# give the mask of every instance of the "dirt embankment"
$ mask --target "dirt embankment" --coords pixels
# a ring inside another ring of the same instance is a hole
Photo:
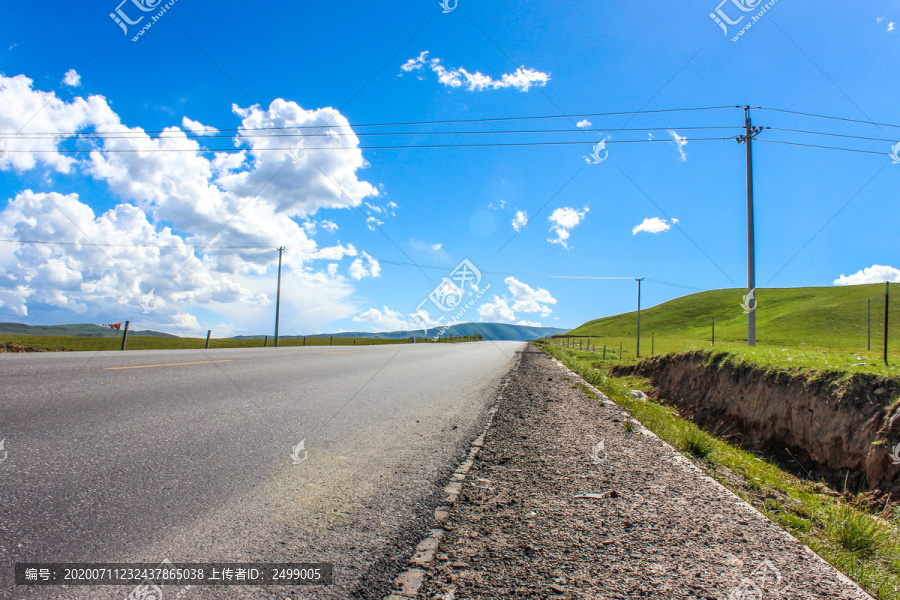
[[[8,342],[6,343],[0,343],[0,353],[36,352],[44,352],[55,351],[42,348],[21,345],[13,342]],[[57,350],[62,352],[62,349]]]
[[[655,387],[653,395],[678,408],[681,414],[711,432],[732,435],[739,444],[783,455],[786,447],[812,477],[823,477],[842,489],[845,480],[849,491],[877,490],[900,498],[900,461],[892,458],[893,446],[900,445],[900,381],[871,374],[857,373],[847,378],[840,372],[803,373],[730,362],[726,354],[693,352],[647,359],[635,366],[615,369],[614,375],[639,375],[648,378]]]

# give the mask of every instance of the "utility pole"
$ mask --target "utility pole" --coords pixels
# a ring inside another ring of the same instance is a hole
[[[885,282],[885,303],[884,326],[884,362],[887,367],[888,365],[888,338],[889,294],[889,282]]]
[[[751,347],[756,345],[756,326],[755,273],[755,249],[753,191],[752,153],[752,140],[765,128],[752,126],[749,106],[744,106],[745,118],[745,135],[737,138],[738,143],[746,143],[747,210],[747,237],[748,259],[748,294],[754,294],[753,309],[748,312],[747,342]]]
[[[276,307],[275,327],[274,346],[278,348],[279,330],[280,304],[281,272],[282,268],[282,254],[285,247],[278,247],[279,257],[278,275],[277,284]]]
[[[640,317],[641,283],[644,278],[634,278],[638,282],[637,299],[637,329],[636,352],[636,357],[640,359]]]

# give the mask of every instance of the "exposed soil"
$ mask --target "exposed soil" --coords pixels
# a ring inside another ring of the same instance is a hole
[[[447,532],[434,562],[427,570],[420,597],[432,599],[573,598],[592,599],[658,598],[673,599],[765,598],[796,599],[818,598],[863,599],[869,596],[773,523],[699,471],[697,467],[637,423],[626,430],[627,415],[619,407],[596,395],[580,378],[530,345],[500,399],[498,410],[445,528]]]
[[[63,349],[53,350],[22,345],[11,342],[0,344],[0,353],[36,352],[63,351]]]
[[[884,492],[900,498],[900,471],[891,457],[892,447],[900,442],[900,407],[894,406],[900,394],[900,381],[872,374],[856,373],[846,379],[840,371],[811,373],[728,363],[725,354],[691,353],[648,358],[635,366],[613,369],[615,375],[635,374],[649,378],[655,388],[652,395],[676,407],[683,416],[714,433],[728,435],[731,441],[751,450],[760,450],[779,459],[783,466],[814,479],[824,478],[839,490],[864,491],[877,498]]]

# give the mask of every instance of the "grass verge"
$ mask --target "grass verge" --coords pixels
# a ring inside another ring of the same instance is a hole
[[[900,509],[886,505],[880,510],[872,510],[853,503],[853,497],[844,497],[818,482],[801,479],[784,471],[765,459],[735,446],[700,429],[691,422],[680,417],[674,409],[632,396],[631,389],[649,389],[649,382],[638,378],[617,378],[610,376],[604,363],[598,363],[596,354],[541,342],[544,352],[560,361],[610,398],[650,430],[689,457],[707,474],[721,483],[802,542],[878,599],[900,600]]]
[[[32,349],[52,351],[112,351],[121,349],[121,337],[44,336],[40,335],[1,335],[0,340],[0,347],[8,347],[10,352],[16,346]],[[205,338],[193,338],[146,336],[129,336],[127,342],[127,350],[204,349],[206,342]],[[310,337],[306,338],[279,338],[279,347],[314,346],[353,346],[399,344],[409,344],[408,339],[382,339],[348,338]],[[229,348],[262,348],[266,343],[264,339],[225,339],[210,339],[210,349]],[[468,340],[458,338],[442,338],[442,343],[454,343]],[[415,343],[435,343],[428,339],[417,339]],[[274,343],[273,339],[268,339],[268,347],[273,347]]]

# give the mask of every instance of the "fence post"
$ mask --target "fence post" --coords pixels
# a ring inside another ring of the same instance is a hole
[[[306,344],[306,338],[304,335],[303,340],[303,344],[301,345],[305,346]]]
[[[268,335],[266,335],[265,338],[264,343],[264,347],[267,347],[268,343]]]
[[[356,344],[356,339],[354,338],[353,342],[353,346],[357,345]]]
[[[329,346],[332,346],[333,344],[333,336],[330,336],[330,339]]]
[[[604,344],[603,349],[603,360],[607,359],[606,358],[606,348],[607,348],[606,344]]]
[[[126,321],[125,324],[125,328],[122,339],[121,349],[123,352],[126,348],[127,339],[130,325],[130,321]]]

